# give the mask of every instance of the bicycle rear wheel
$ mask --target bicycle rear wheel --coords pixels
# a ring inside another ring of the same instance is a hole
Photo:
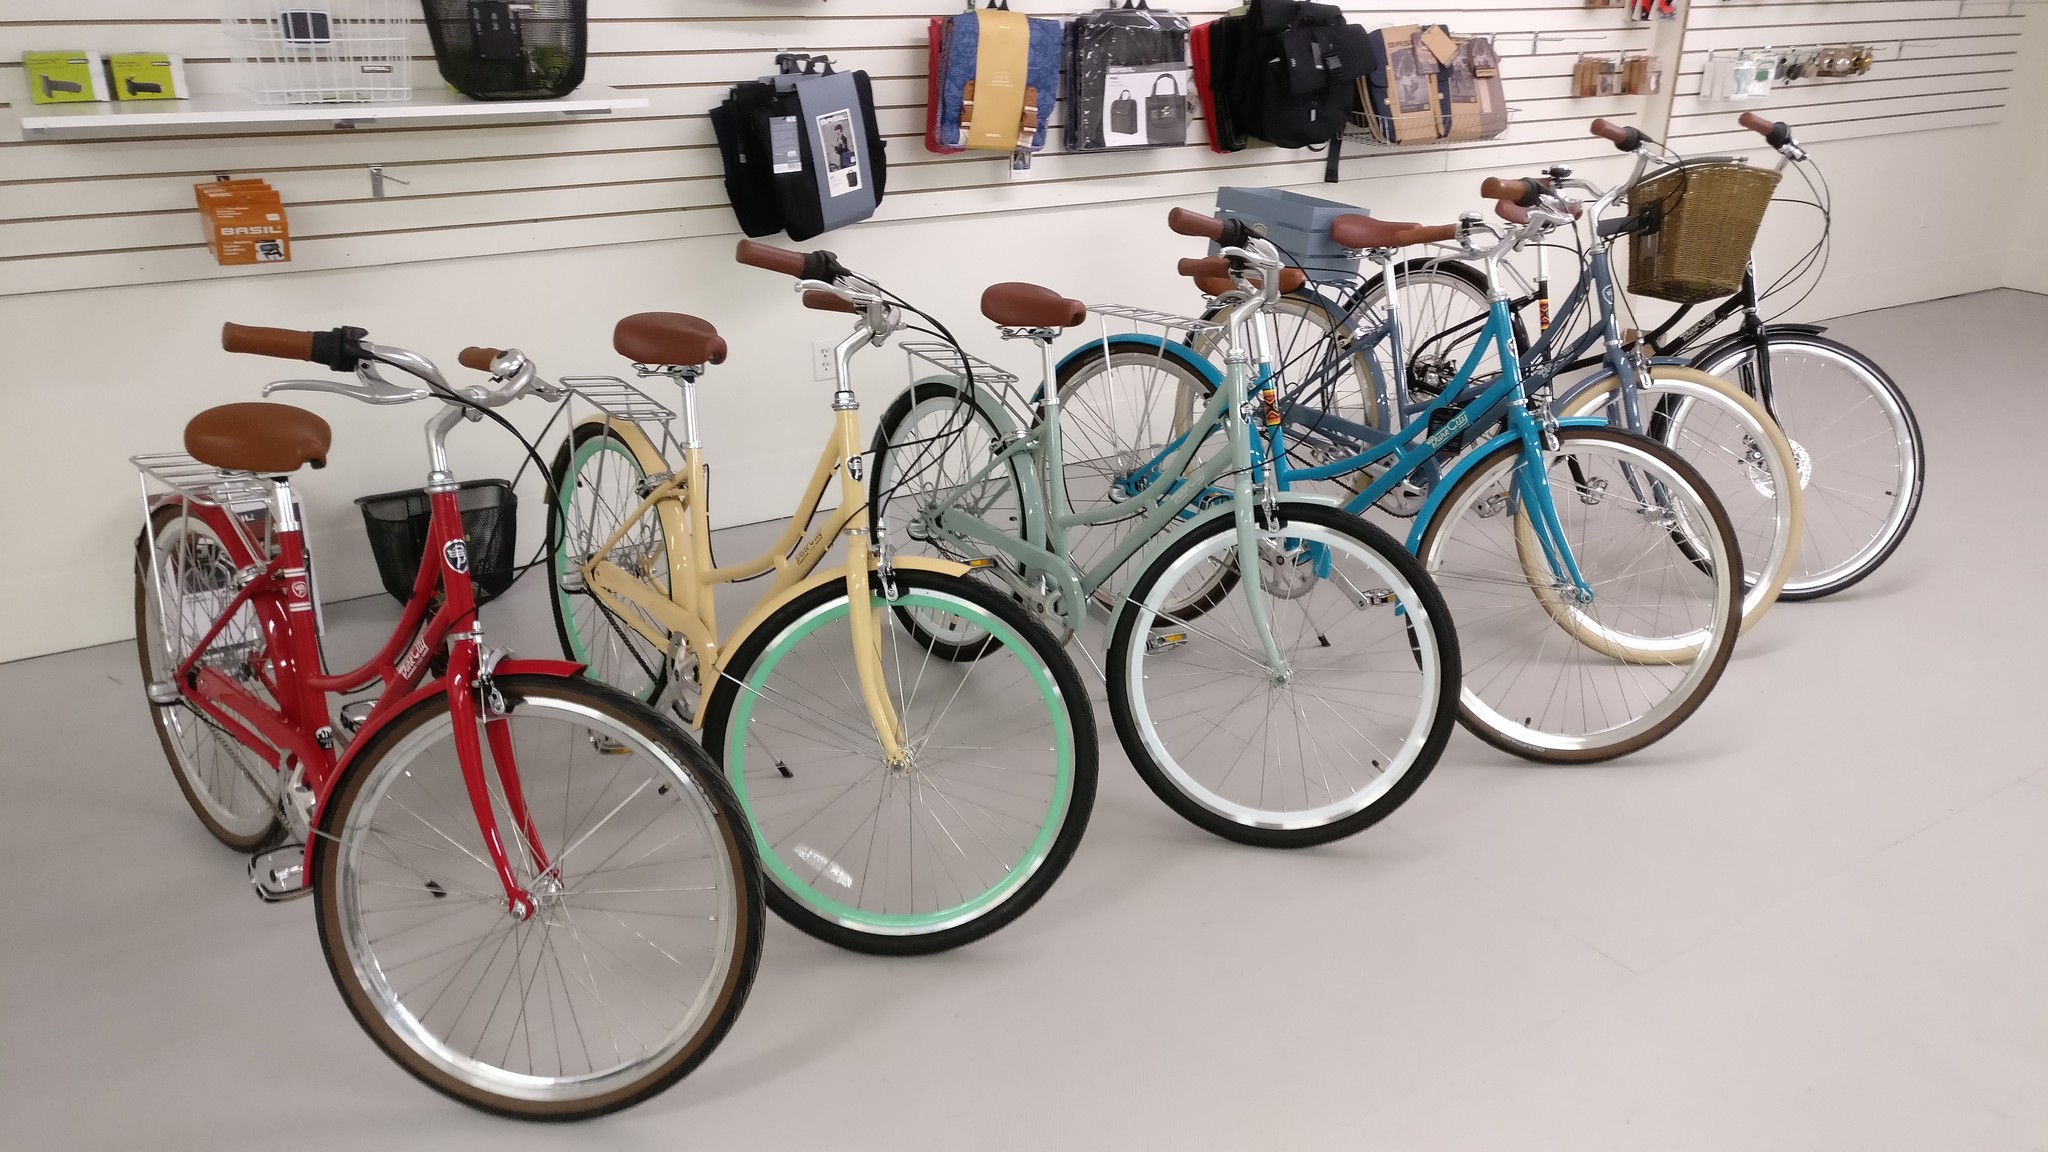
[[[1848,346],[1819,335],[1771,332],[1765,337],[1772,386],[1767,405],[1791,444],[1805,488],[1806,507],[1797,565],[1781,595],[1788,600],[1817,599],[1851,587],[1881,566],[1902,542],[1916,514],[1924,481],[1924,449],[1918,423],[1900,388],[1875,364]],[[1704,352],[1694,363],[1702,370],[1734,382],[1751,395],[1761,397],[1762,377],[1757,348],[1738,342]]]
[[[554,619],[565,657],[586,665],[588,675],[650,703],[659,696],[669,677],[668,651],[632,626],[635,621],[659,633],[659,624],[629,604],[613,610],[583,586],[579,568],[608,541],[643,499],[640,489],[650,472],[666,468],[660,460],[644,460],[620,434],[598,420],[576,425],[558,451],[551,474],[557,487],[550,502],[550,538],[556,546],[547,566]],[[667,540],[659,510],[649,510],[613,547],[607,557],[665,599],[671,595],[671,569]]]
[[[1122,745],[1147,785],[1184,819],[1227,839],[1264,847],[1306,847],[1357,833],[1393,812],[1420,786],[1442,753],[1453,725],[1460,661],[1450,613],[1416,560],[1383,531],[1348,513],[1321,504],[1281,500],[1278,522],[1260,530],[1260,574],[1195,620],[1165,607],[1186,598],[1176,587],[1217,567],[1237,568],[1239,542],[1234,518],[1222,515],[1187,530],[1141,575],[1114,627],[1108,662],[1110,705]],[[1287,669],[1275,674],[1254,621],[1251,597],[1258,597]]]
[[[1458,715],[1468,729],[1495,747],[1532,760],[1563,763],[1609,759],[1643,748],[1671,733],[1704,702],[1723,672],[1740,629],[1741,560],[1732,524],[1704,478],[1670,449],[1646,438],[1603,428],[1559,429],[1557,449],[1545,453],[1546,475],[1524,479],[1520,441],[1507,440],[1476,461],[1435,508],[1416,549],[1457,621],[1464,672]],[[1569,582],[1554,574],[1535,535],[1524,494],[1531,483],[1549,485],[1565,542],[1592,596],[1582,603]]]
[[[973,580],[913,569],[895,571],[896,599],[886,601],[873,574],[867,611],[901,607],[929,616],[952,615],[989,638],[978,659],[961,663],[941,658],[896,628],[881,627],[879,655],[886,692],[906,732],[909,762],[890,765],[881,754],[855,662],[846,581],[831,580],[777,608],[735,648],[709,700],[703,734],[746,811],[768,880],[770,906],[804,932],[854,951],[898,955],[937,952],[986,936],[1018,917],[1050,888],[1077,847],[1093,803],[1097,770],[1094,719],[1083,684],[1061,647],[1007,596]]]
[[[994,417],[977,397],[946,381],[923,381],[902,393],[883,415],[873,441],[872,495],[882,536],[893,555],[928,556],[957,562],[989,556],[1005,575],[1015,576],[1020,568],[1012,558],[998,550],[943,532],[932,521],[931,511],[943,500],[997,529],[1022,536],[1029,532],[1016,462],[994,469],[978,482],[974,479],[999,451],[1001,440]],[[891,606],[896,619],[924,647],[946,660],[975,660],[987,650],[988,634],[958,614],[923,612],[900,604]],[[1000,579],[993,568],[984,570],[992,581]]]
[[[313,867],[322,951],[346,1003],[370,1037],[405,1070],[440,1092],[485,1111],[528,1119],[575,1120],[625,1108],[661,1091],[696,1067],[724,1037],[745,1002],[758,962],[764,924],[758,868],[740,813],[704,752],[631,697],[590,680],[517,675],[497,677],[528,823],[517,819],[491,752],[486,754],[486,788],[515,876],[539,905],[523,922],[510,916],[465,787],[446,695],[425,699],[373,734],[325,806]]]
[[[137,539],[135,611],[138,656],[145,686],[173,687],[174,671],[235,597],[238,563],[231,547],[198,512],[188,517],[178,505],[167,505],[152,512],[148,530]],[[252,851],[275,839],[280,829],[276,771],[179,697],[173,704],[150,703],[153,726],[181,791],[196,816],[216,839],[236,850]],[[255,671],[263,662],[264,634],[254,609],[244,606],[210,643],[202,661],[263,700],[269,695]]]

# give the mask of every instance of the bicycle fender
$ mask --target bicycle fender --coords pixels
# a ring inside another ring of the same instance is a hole
[[[771,613],[790,601],[830,581],[843,578],[844,569],[843,565],[823,570],[773,596],[767,597],[750,612],[721,647],[714,669],[720,675],[748,637]],[[953,576],[964,576],[971,570],[965,564],[920,556],[903,556],[891,558],[892,569],[927,571]],[[705,691],[691,726],[701,731],[705,714],[712,692]]]
[[[1417,513],[1405,544],[1411,554],[1419,554],[1420,543],[1445,497],[1466,474],[1501,445],[1517,439],[1516,433],[1505,431],[1495,435],[1477,447],[1464,453],[1431,489],[1424,503]],[[1557,420],[1557,427],[1609,427],[1605,419],[1594,417],[1575,417]]]
[[[1092,348],[1106,345],[1110,350],[1135,349],[1166,356],[1201,376],[1212,389],[1221,387],[1224,381],[1223,373],[1206,358],[1197,354],[1186,344],[1151,335],[1136,333],[1124,333],[1086,342],[1064,356],[1058,363],[1055,375],[1064,371],[1069,363]],[[1042,396],[1035,394],[1032,402],[1037,402]]]
[[[328,777],[327,788],[316,797],[316,834],[310,837],[305,848],[304,866],[307,885],[313,884],[314,850],[322,835],[327,834],[326,819],[331,795],[352,770],[358,751],[367,746],[371,738],[421,701],[446,691],[443,678],[435,678],[425,682],[387,707],[377,710],[362,729],[358,731]],[[507,657],[492,667],[493,676],[531,675],[554,678],[572,678],[582,674],[586,665],[568,660]]]
[[[1683,363],[1696,368],[1724,354],[1732,348],[1739,347],[1749,342],[1750,338],[1743,333],[1735,332],[1716,341]],[[1778,323],[1763,326],[1763,335],[1766,340],[1773,335],[1795,335],[1820,336],[1827,330],[1825,325],[1797,323]]]
[[[1603,365],[1599,370],[1573,383],[1565,396],[1574,396],[1607,379],[1615,377],[1618,373],[1615,368]],[[1683,356],[1657,356],[1646,359],[1650,367],[1676,367],[1689,368],[1694,367],[1694,361]]]

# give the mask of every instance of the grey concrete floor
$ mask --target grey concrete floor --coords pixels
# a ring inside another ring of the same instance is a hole
[[[525,1126],[469,1112],[416,1085],[359,1033],[319,959],[309,903],[261,906],[243,881],[243,859],[211,842],[185,808],[146,724],[131,647],[115,645],[0,666],[0,1034],[0,1148],[805,1148],[2012,1149],[2048,1147],[2048,760],[2040,742],[2043,532],[2028,512],[2048,431],[2048,298],[2003,291],[1847,318],[1835,332],[1888,365],[1925,424],[1931,481],[1913,535],[1877,577],[1828,602],[1782,606],[1744,641],[1713,699],[1677,735],[1627,761],[1581,769],[1544,768],[1503,758],[1461,733],[1428,785],[1389,821],[1350,841],[1301,854],[1264,853],[1206,836],[1162,807],[1129,771],[1103,715],[1102,793],[1079,857],[1039,908],[986,942],[942,957],[905,961],[846,955],[775,922],[751,1002],[731,1037],[693,1077],[635,1111],[572,1129]],[[553,645],[539,589],[523,588],[490,615],[495,637],[543,653]],[[333,614],[342,654],[361,651],[392,606],[357,600]]]

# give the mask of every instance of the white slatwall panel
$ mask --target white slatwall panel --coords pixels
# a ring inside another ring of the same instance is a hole
[[[1670,132],[1685,150],[1746,147],[1754,140],[1734,126],[1736,116],[1751,111],[1793,124],[1801,140],[1819,141],[2002,122],[2014,76],[2026,4],[1987,0],[1742,0],[1694,5],[1688,22]],[[1701,98],[1701,72],[1709,50],[1869,43],[1876,51],[1876,63],[1866,75],[1840,78],[1810,78],[1776,86],[1767,97],[1741,101],[1708,101]]]
[[[736,233],[706,112],[735,80],[766,73],[776,50],[828,51],[844,66],[870,72],[890,153],[889,191],[880,218],[898,220],[1204,194],[1223,183],[1304,184],[1321,178],[1321,154],[1262,148],[1222,157],[1201,146],[1118,154],[1062,154],[1056,136],[1028,173],[1011,175],[1001,157],[932,155],[923,148],[927,19],[956,10],[952,3],[914,0],[593,0],[589,81],[647,95],[651,108],[595,123],[156,137],[84,142],[21,141],[17,121],[27,105],[19,54],[34,49],[158,50],[183,53],[196,91],[231,91],[234,82],[212,0],[10,0],[0,12],[0,295],[348,267]],[[1579,52],[1648,46],[1647,30],[1615,9],[1588,9],[1565,0],[1457,0],[1437,8],[1353,10],[1351,19],[1368,27],[1428,21],[1498,36],[1509,102],[1520,114],[1503,139],[1445,150],[1346,147],[1345,178],[1516,165],[1597,154],[1583,127],[1592,116],[1631,116],[1641,109],[1640,97],[1571,100],[1568,77]],[[200,242],[190,186],[219,172],[269,179],[289,206],[295,239],[293,265],[275,269],[218,269]],[[372,200],[365,168],[372,163],[411,183]],[[423,26],[415,30],[420,85],[436,78]],[[1199,22],[1225,10],[1219,0],[1197,0],[1178,9]],[[1015,8],[1055,16],[1057,11],[1018,0]]]

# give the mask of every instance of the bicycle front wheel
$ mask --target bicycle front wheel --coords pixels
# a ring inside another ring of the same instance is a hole
[[[1466,728],[1495,747],[1529,759],[1560,763],[1605,760],[1646,747],[1673,731],[1702,704],[1724,671],[1740,628],[1742,561],[1732,525],[1705,479],[1672,450],[1647,438],[1603,428],[1559,429],[1543,475],[1525,477],[1521,442],[1509,439],[1476,461],[1435,508],[1416,550],[1457,620],[1465,671],[1458,714]],[[1569,555],[1590,595],[1583,599],[1568,572],[1556,569],[1534,528],[1528,494],[1535,485],[1547,485]]]
[[[1304,847],[1355,834],[1393,812],[1420,786],[1444,750],[1453,722],[1461,662],[1449,611],[1421,566],[1387,534],[1357,517],[1322,504],[1282,500],[1276,521],[1260,528],[1258,578],[1237,581],[1238,592],[1194,620],[1167,608],[1185,598],[1179,585],[1210,580],[1209,571],[1239,567],[1239,539],[1234,517],[1217,517],[1181,534],[1139,579],[1114,628],[1109,657],[1109,700],[1120,739],[1142,778],[1167,805],[1199,827],[1232,840],[1264,847]],[[1282,660],[1274,666],[1262,636],[1269,634]]]
[[[187,516],[179,506],[169,504],[152,512],[147,530],[137,542],[135,610],[138,657],[145,686],[172,688],[176,669],[234,599],[239,565],[229,544],[197,512]],[[253,851],[276,837],[280,829],[277,772],[180,698],[175,703],[150,703],[153,724],[182,794],[203,825],[220,842],[239,851]],[[244,605],[212,641],[200,661],[266,702],[270,697],[257,671],[265,662],[264,634],[254,609]]]
[[[647,702],[654,701],[668,681],[668,651],[634,625],[662,634],[659,624],[633,606],[609,607],[584,585],[580,569],[600,549],[604,548],[642,499],[641,486],[651,472],[666,470],[660,459],[643,459],[621,434],[600,420],[576,425],[559,450],[551,473],[556,486],[550,506],[550,536],[555,548],[547,566],[555,623],[565,657],[586,665],[588,675]],[[670,555],[661,515],[654,509],[638,519],[605,555],[664,599],[671,595]]]
[[[1832,339],[1801,333],[1771,333],[1763,351],[1741,342],[1703,355],[1695,366],[1731,381],[1753,396],[1762,396],[1761,355],[1768,355],[1772,391],[1766,404],[1790,441],[1805,488],[1806,507],[1797,565],[1781,595],[1788,600],[1817,599],[1850,587],[1881,566],[1902,542],[1916,515],[1924,480],[1924,448],[1916,418],[1899,387],[1870,359]]]
[[[705,753],[630,696],[587,679],[503,675],[494,682],[504,704],[504,732],[487,746],[484,786],[516,878],[538,905],[525,921],[512,917],[482,838],[457,755],[447,696],[425,699],[373,734],[326,805],[313,864],[322,950],[342,995],[364,1030],[401,1066],[434,1089],[487,1112],[532,1119],[580,1119],[624,1108],[658,1093],[697,1066],[722,1039],[742,1008],[758,963],[764,922],[758,868],[740,813]],[[516,768],[496,759],[509,747]]]
[[[1795,455],[1783,432],[1760,404],[1724,380],[1689,368],[1654,364],[1647,380],[1636,385],[1638,412],[1646,431],[1699,470],[1727,511],[1736,532],[1744,568],[1743,629],[1746,633],[1771,608],[1796,566],[1804,503]],[[1621,380],[1611,374],[1585,390],[1572,394],[1560,407],[1562,416],[1610,416],[1610,425],[1626,428],[1613,410]]]
[[[883,755],[862,690],[844,579],[829,581],[777,608],[735,648],[708,702],[703,743],[716,752],[753,828],[775,911],[812,936],[852,950],[897,955],[937,952],[986,936],[1019,916],[1048,890],[1075,851],[1093,805],[1097,771],[1094,721],[1084,686],[1061,647],[1006,595],[973,580],[913,569],[895,571],[895,598],[886,599],[877,575],[865,610],[908,609],[927,619],[950,616],[988,638],[977,660],[952,662],[879,619],[882,686],[906,734],[907,760],[892,764]]]

